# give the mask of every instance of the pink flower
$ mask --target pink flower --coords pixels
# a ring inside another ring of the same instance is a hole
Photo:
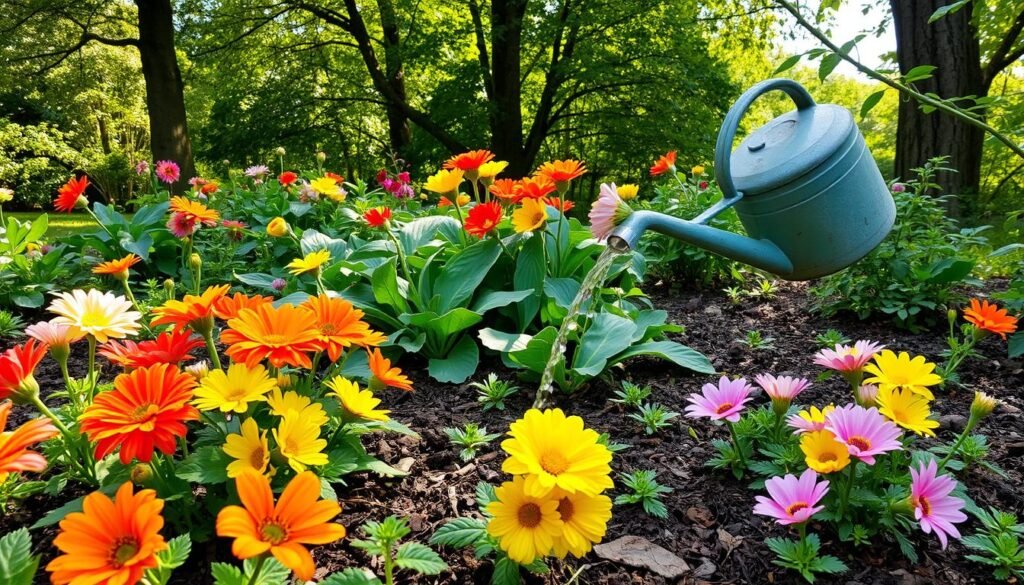
[[[803,378],[798,378],[787,376],[781,376],[777,377],[770,374],[760,374],[755,377],[755,382],[764,389],[774,404],[784,404],[787,408],[794,398],[811,385],[810,381]]]
[[[895,193],[900,193],[906,191],[906,187],[904,184],[900,183],[893,183],[891,187],[892,192]]]
[[[825,417],[836,408],[832,405],[829,405],[819,410],[816,406],[812,406],[795,414],[791,415],[787,418],[787,424],[795,430],[793,431],[797,434],[821,431],[825,428]]]
[[[624,220],[634,211],[618,196],[616,185],[612,184],[601,184],[599,198],[593,205],[589,214],[589,218],[591,222],[591,231],[594,237],[602,241]]]
[[[271,286],[274,290],[279,292],[283,290],[287,285],[287,281],[282,278],[276,278],[272,281]]]
[[[178,212],[171,213],[169,220],[166,225],[169,231],[177,238],[185,238],[190,236],[196,232],[199,228],[199,223],[185,214]]]
[[[756,496],[757,504],[754,508],[753,513],[775,518],[779,525],[802,524],[825,507],[815,505],[829,492],[829,481],[825,480],[817,482],[818,475],[813,469],[806,469],[798,478],[790,473],[782,477],[774,477],[766,481],[765,486],[771,498]]]
[[[856,400],[859,405],[866,407],[870,407],[877,406],[877,398],[879,390],[878,386],[874,385],[860,385],[856,392]]]
[[[71,335],[69,326],[51,321],[41,321],[26,328],[25,334],[49,346],[66,346],[83,338],[85,334]]]
[[[833,433],[838,441],[846,445],[850,454],[870,465],[875,463],[874,456],[890,451],[903,449],[899,439],[901,432],[895,424],[889,421],[874,407],[867,409],[858,405],[850,404],[829,413],[825,418],[825,429]]]
[[[235,220],[222,220],[222,226],[228,230],[229,237],[234,240],[241,240],[244,235],[244,231],[248,226],[243,222]]]
[[[405,171],[398,173],[397,177],[399,181],[406,184],[410,182],[410,176],[409,172]]]
[[[180,168],[175,162],[166,160],[156,162],[155,173],[159,180],[167,184],[171,184],[177,181],[180,176]]]
[[[886,346],[865,340],[859,340],[853,346],[837,344],[833,350],[823,349],[814,356],[814,364],[845,373],[859,372],[870,359]]]
[[[911,468],[911,491],[910,502],[914,509],[914,514],[924,532],[929,534],[934,530],[944,550],[947,546],[947,534],[959,539],[961,535],[953,524],[964,521],[968,518],[961,510],[965,505],[964,500],[948,495],[956,488],[956,481],[947,475],[937,476],[937,466],[934,460],[929,460],[928,464],[920,463],[918,469]]]
[[[733,381],[724,376],[719,381],[717,386],[710,383],[703,385],[701,394],[691,394],[687,401],[691,404],[685,408],[686,417],[694,418],[707,417],[713,420],[719,420],[724,419],[730,422],[737,422],[746,402],[752,400],[751,393],[755,389],[747,383],[746,378],[739,378]]]
[[[146,160],[141,160],[136,164],[135,169],[136,174],[141,176],[142,175],[148,174],[149,170],[149,164]]]

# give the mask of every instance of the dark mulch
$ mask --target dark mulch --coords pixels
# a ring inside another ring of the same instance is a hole
[[[799,578],[771,564],[772,555],[763,544],[764,538],[786,533],[767,519],[751,514],[754,494],[742,482],[703,466],[712,455],[709,439],[726,437],[723,428],[685,418],[652,438],[608,400],[613,388],[599,381],[576,397],[559,397],[559,405],[630,448],[617,454],[613,466],[616,473],[641,469],[656,469],[659,481],[676,490],[663,498],[671,514],[664,520],[653,519],[634,507],[616,507],[606,540],[632,534],[646,538],[682,557],[695,570],[680,583],[800,583]],[[424,542],[446,519],[475,513],[474,488],[479,481],[497,483],[505,479],[496,442],[470,465],[461,462],[440,429],[480,421],[492,432],[502,432],[532,401],[534,389],[526,384],[504,412],[480,413],[472,387],[439,384],[428,379],[422,365],[410,360],[401,364],[417,382],[414,394],[390,393],[385,400],[394,417],[418,432],[422,439],[378,435],[370,440],[369,450],[394,466],[404,458],[413,458],[409,475],[395,480],[366,475],[352,477],[348,487],[337,486],[344,508],[341,521],[353,531],[364,521],[394,514],[410,517],[415,539]],[[824,319],[808,313],[805,285],[783,284],[777,299],[733,306],[717,291],[671,293],[654,288],[652,302],[688,329],[679,339],[709,356],[721,374],[750,377],[761,372],[815,377],[821,369],[811,363],[815,335],[833,327],[854,339],[868,338],[936,361],[945,344],[942,332],[911,334],[888,325],[845,318]],[[988,358],[963,365],[960,376],[967,387],[941,392],[935,405],[943,425],[938,438],[948,442],[962,426],[975,388],[1003,399],[1005,405],[981,425],[980,431],[989,435],[993,459],[1009,472],[1009,481],[982,470],[973,470],[962,478],[976,502],[1020,513],[1024,510],[1024,494],[1018,489],[1023,471],[1020,457],[1024,450],[1024,425],[1021,415],[1024,374],[1020,361],[1007,360],[1003,343],[989,338],[978,349]],[[825,550],[850,564],[851,572],[826,582],[857,584],[994,583],[987,569],[964,559],[965,548],[955,542],[943,552],[934,536],[915,535],[922,562],[910,566],[894,545],[881,541],[855,549],[825,529],[821,534]],[[682,413],[686,396],[714,377],[694,375],[656,360],[640,359],[614,374],[655,388],[653,399]],[[654,585],[667,581],[647,571],[617,565],[592,555],[580,560],[553,564],[553,572],[536,583],[565,583],[582,567],[577,583]],[[491,563],[474,559],[470,551],[441,550],[452,569],[436,577],[400,582],[443,583],[487,583]],[[346,541],[315,550],[320,574],[352,566],[373,566],[373,561]],[[229,559],[225,541],[197,547],[187,571],[179,571],[178,583],[208,583],[207,561]],[[0,532],[32,522],[60,502],[35,496],[0,521]],[[805,398],[818,404],[848,400],[843,380],[835,378],[812,386]],[[754,352],[732,341],[752,328],[774,338],[774,348]],[[507,379],[514,376],[492,359],[481,367],[479,378],[491,368]],[[43,370],[40,380],[60,383],[55,368]],[[36,542],[48,543],[53,530],[36,535]],[[44,553],[49,559],[54,551],[44,543]],[[961,526],[969,534],[974,524]]]

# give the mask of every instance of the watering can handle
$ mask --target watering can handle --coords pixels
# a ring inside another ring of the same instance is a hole
[[[729,110],[718,135],[715,152],[715,175],[719,187],[723,193],[723,200],[737,200],[743,195],[736,191],[731,174],[731,162],[732,146],[740,121],[755,100],[769,91],[780,90],[790,96],[800,111],[815,107],[815,102],[808,92],[801,84],[789,79],[770,79],[757,84],[746,91]]]

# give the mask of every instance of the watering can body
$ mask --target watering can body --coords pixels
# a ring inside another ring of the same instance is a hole
[[[692,221],[648,211],[635,211],[609,236],[609,244],[620,249],[633,247],[645,230],[657,231],[773,273],[788,280],[807,280],[836,272],[864,257],[886,237],[895,220],[895,203],[849,111],[837,105],[817,105],[803,87],[792,80],[776,79],[757,84],[745,93],[729,111],[717,140],[715,174],[724,198]],[[732,147],[740,119],[756,98],[771,90],[785,91],[798,107],[749,134],[734,151]],[[734,207],[748,235],[744,236],[710,227],[704,223],[729,207]]]

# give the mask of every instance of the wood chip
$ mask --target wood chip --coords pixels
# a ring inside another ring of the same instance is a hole
[[[641,537],[628,535],[610,542],[594,546],[595,553],[601,558],[639,568],[646,568],[667,579],[675,579],[690,571],[689,565],[681,558],[667,550]]]

